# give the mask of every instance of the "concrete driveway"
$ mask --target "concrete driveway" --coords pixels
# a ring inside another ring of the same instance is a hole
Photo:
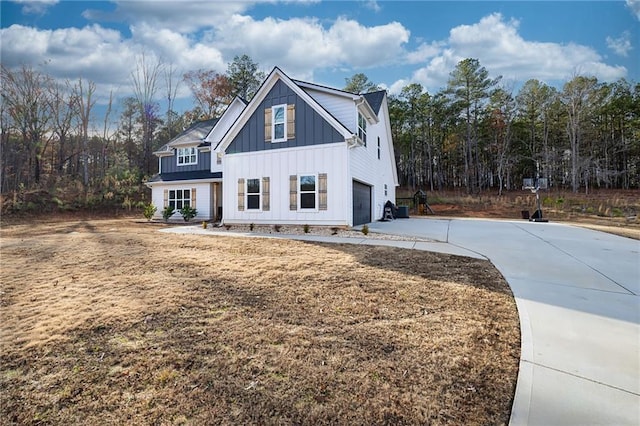
[[[368,224],[371,231],[428,238],[438,242],[431,244],[433,250],[446,252],[467,251],[488,258],[505,277],[514,293],[520,318],[522,343],[520,367],[511,420],[511,425],[627,425],[640,425],[640,242],[595,231],[560,224],[494,220],[414,218]]]

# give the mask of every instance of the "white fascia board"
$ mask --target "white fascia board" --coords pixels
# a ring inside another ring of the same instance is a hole
[[[187,180],[165,181],[149,182],[145,182],[145,185],[150,188],[154,186],[163,186],[182,185],[189,184],[208,183],[221,182],[224,180],[221,178],[211,178],[207,179],[195,179]]]
[[[199,145],[204,141],[202,140],[191,140],[189,141],[168,143],[167,145],[170,147],[177,148],[193,147],[197,147]]]
[[[220,143],[229,129],[241,114],[242,110],[248,105],[241,99],[237,95],[228,106],[216,124],[204,139],[205,142],[210,142],[214,151],[217,151]],[[237,114],[235,118],[233,114]]]
[[[319,114],[347,140],[353,135],[347,128],[334,117],[314,99],[304,91],[301,87],[296,84],[283,72],[276,66],[263,83],[258,91],[223,138],[219,146],[219,151],[224,151],[257,109],[268,92],[274,87],[278,80],[282,81]]]
[[[359,111],[363,113],[363,114],[370,124],[375,124],[379,122],[379,119],[368,102],[364,96],[360,96],[360,97],[356,102]]]
[[[296,80],[291,80],[300,87],[306,88],[339,96],[347,98],[355,101],[362,96],[355,94],[337,89],[332,88],[312,83]]]
[[[158,157],[166,157],[175,155],[173,150],[166,151],[168,150],[161,150],[163,151],[159,151],[153,152],[153,155],[155,155]]]
[[[392,136],[390,119],[389,115],[387,98],[386,94],[382,101],[380,108],[380,113],[384,115],[386,125],[385,129],[387,137],[387,142],[389,153],[390,160],[392,167],[392,171],[394,184],[397,188],[399,186],[399,182],[396,163],[394,147]]]

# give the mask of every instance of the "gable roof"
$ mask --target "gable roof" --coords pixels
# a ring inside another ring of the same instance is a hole
[[[386,92],[381,90],[382,93],[377,96],[366,96],[370,94],[356,94],[339,89],[332,88],[314,83],[307,82],[299,80],[291,80],[296,84],[304,89],[310,89],[353,100],[356,104],[370,121],[375,122],[379,121],[377,117],[381,103],[381,99]],[[377,104],[377,109],[372,105],[371,100]],[[377,94],[379,92],[373,92]]]
[[[193,123],[192,125],[169,141],[153,154],[160,155],[166,154],[172,152],[172,148],[191,145],[206,146],[211,144],[203,142],[205,138],[213,128],[218,121],[218,119],[211,119]]]
[[[220,144],[220,149],[226,149],[250,118],[277,81],[281,81],[285,84],[298,96],[309,105],[331,126],[348,141],[356,136],[343,124],[339,121],[320,104],[281,70],[277,67],[274,68],[264,81],[252,99],[228,131],[223,138],[224,142]]]
[[[222,115],[219,118],[216,123],[211,129],[204,139],[208,143],[215,142],[214,150],[217,149],[229,129],[237,119],[239,117],[233,117],[234,111],[240,108],[245,109],[249,102],[242,97],[236,96],[229,104]]]
[[[304,88],[309,88],[329,93],[341,96],[348,97],[356,101],[360,96],[356,94],[339,89],[334,88],[322,85],[315,83],[308,82],[300,80],[291,80],[296,84]]]
[[[376,92],[366,93],[362,95],[367,101],[376,115],[378,115],[383,100],[386,94],[386,90],[381,90]]]

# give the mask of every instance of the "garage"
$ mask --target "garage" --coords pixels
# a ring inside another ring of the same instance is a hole
[[[353,226],[371,222],[371,186],[355,181],[353,181]]]

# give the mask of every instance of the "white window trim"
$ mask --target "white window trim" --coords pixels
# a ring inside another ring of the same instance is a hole
[[[262,212],[262,200],[263,194],[262,179],[258,178],[245,178],[245,207],[244,212]],[[257,194],[248,192],[248,188],[249,180],[258,180],[259,190]],[[258,208],[256,209],[249,208],[249,196],[251,195],[253,196],[258,195],[259,199],[258,200]]]
[[[275,105],[271,107],[271,132],[272,138],[271,143],[287,142],[287,104],[281,104],[279,105]],[[276,113],[275,115],[275,110],[282,107],[283,111],[283,123],[276,123],[275,119]],[[275,128],[276,124],[283,124],[283,138],[276,138]]]
[[[174,210],[177,211],[181,210],[177,208],[177,204],[178,200],[182,201],[183,208],[186,200],[189,206],[194,207],[191,206],[192,192],[192,188],[177,188],[175,189],[169,189],[167,200],[167,205],[170,206],[172,201],[174,202]],[[184,197],[184,191],[189,191],[189,197],[187,198]],[[172,190],[175,193],[176,197],[172,199],[171,194]],[[181,198],[178,198],[177,195],[178,191],[181,191]]]
[[[319,211],[319,190],[318,186],[319,182],[318,178],[318,174],[314,173],[302,173],[298,175],[297,189],[298,193],[298,211],[309,212],[315,212]],[[314,208],[302,208],[302,193],[311,193],[311,191],[301,191],[301,176],[314,176],[315,189],[313,192],[315,195]]]
[[[358,134],[357,132],[358,137],[362,142],[365,147],[367,146],[367,136],[368,128],[367,130],[368,125],[368,121],[365,115],[358,111],[357,125],[358,129]],[[364,124],[364,128],[360,127],[361,119],[362,117],[362,121]],[[364,136],[364,138],[360,137],[361,131]]]
[[[176,148],[176,162],[177,166],[197,165],[198,161],[198,150],[194,147],[186,147],[182,148]],[[180,163],[180,158],[188,158],[190,161],[193,156],[196,161],[192,161]],[[181,154],[181,151],[185,150],[189,150],[189,154]]]

